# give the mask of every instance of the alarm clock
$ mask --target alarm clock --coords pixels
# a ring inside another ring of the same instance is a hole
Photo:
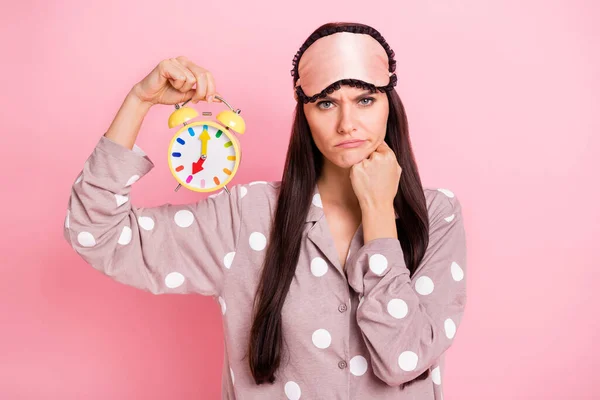
[[[229,195],[230,193],[226,185],[231,181],[237,172],[241,161],[241,146],[233,131],[239,134],[245,134],[245,123],[240,114],[241,110],[232,108],[221,96],[214,95],[230,109],[219,112],[215,120],[204,120],[188,122],[199,115],[196,109],[184,106],[189,100],[180,105],[176,104],[175,111],[169,116],[168,127],[172,128],[183,125],[174,135],[168,147],[168,163],[170,171],[179,184],[175,189],[176,192],[181,186],[196,192],[213,192],[223,188]],[[211,116],[212,112],[203,112],[202,116]]]

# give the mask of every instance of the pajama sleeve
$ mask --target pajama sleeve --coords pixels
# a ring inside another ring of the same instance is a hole
[[[132,150],[102,136],[91,154],[84,164],[82,172],[72,186],[64,226],[64,237],[75,251],[92,267],[118,282],[156,294],[176,293],[181,294],[192,293],[215,296],[221,292],[225,271],[230,267],[234,257],[240,231],[242,186],[237,185],[229,189],[231,194],[224,192],[210,196],[193,204],[173,205],[169,203],[155,207],[145,208],[132,205],[130,196],[131,186],[155,166],[137,145]]]
[[[451,191],[443,190],[433,192],[433,199],[427,203],[430,222],[429,243],[423,258],[411,279],[405,262],[403,251],[398,238],[378,238],[368,242],[356,253],[347,269],[349,284],[355,291],[363,296],[357,310],[356,318],[370,355],[374,374],[391,386],[401,385],[418,377],[430,368],[451,345],[463,315],[466,299],[466,241],[460,202]]]

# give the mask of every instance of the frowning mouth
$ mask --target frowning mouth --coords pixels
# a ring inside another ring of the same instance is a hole
[[[366,141],[364,140],[349,140],[340,143],[335,146],[335,147],[348,148],[353,147],[357,147],[361,145]]]

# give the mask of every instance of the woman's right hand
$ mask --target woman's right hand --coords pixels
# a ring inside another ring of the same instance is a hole
[[[180,57],[162,60],[147,76],[133,87],[132,93],[142,101],[152,105],[159,104],[171,105],[184,102],[191,99],[191,102],[197,103],[201,100],[220,102],[221,101],[215,98],[216,90],[216,86],[212,74],[207,70],[197,65],[185,57],[180,55]]]

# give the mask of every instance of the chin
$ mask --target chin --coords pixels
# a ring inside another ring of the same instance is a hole
[[[355,153],[350,153],[342,155],[338,154],[334,155],[332,158],[328,158],[330,162],[340,168],[349,168],[367,158],[367,155],[363,154],[363,152],[353,152]]]

